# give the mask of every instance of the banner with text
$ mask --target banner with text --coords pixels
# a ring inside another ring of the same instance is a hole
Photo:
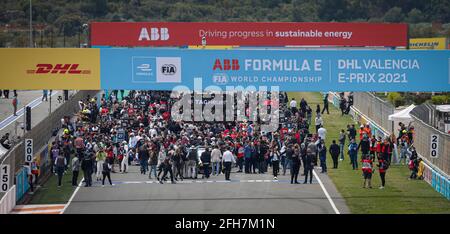
[[[447,44],[447,38],[443,37],[438,37],[440,38],[411,38],[409,41],[409,49],[417,50],[421,49],[422,50],[443,50],[448,49]]]
[[[24,48],[8,49],[0,49],[0,89],[7,89],[28,90],[39,89],[53,89],[96,90],[100,89],[100,53],[99,49],[77,49],[31,48],[33,49]]]
[[[227,86],[240,86],[244,87],[255,86],[279,86],[280,90],[289,91],[450,91],[450,51],[415,51],[335,50],[331,51],[317,50],[201,50],[175,49],[144,49],[106,48],[101,50],[101,89],[127,89],[170,90],[178,84],[193,89],[194,81],[200,81],[203,88],[213,85],[223,89]]]
[[[207,45],[266,46],[353,46],[357,47],[370,46],[401,47],[406,47],[408,43],[407,35],[408,29],[407,24],[369,23],[334,23],[322,22],[308,23],[286,22],[198,22],[92,22],[91,27],[91,46],[122,46],[126,47],[143,46],[177,46],[202,45],[202,37]]]

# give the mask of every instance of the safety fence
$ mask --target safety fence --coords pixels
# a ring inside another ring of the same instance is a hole
[[[54,132],[61,127],[61,119],[65,116],[70,116],[79,111],[79,106],[78,102],[81,100],[86,100],[87,98],[96,96],[99,91],[95,90],[82,90],[84,91],[79,91],[50,115],[45,118],[24,135],[22,139],[33,139],[33,149],[34,155],[33,159],[39,167],[40,171],[38,180],[40,180],[50,173],[50,165],[51,161],[49,156],[48,149],[49,139],[53,139]],[[26,169],[23,166],[25,162],[25,154],[24,143],[22,142],[13,147],[3,158],[0,158],[0,164],[9,164],[11,169],[10,170],[16,181],[15,193],[17,197],[14,198],[18,201],[23,198],[29,188],[28,177]],[[14,185],[12,179],[10,186]]]
[[[16,204],[16,186],[12,186],[8,192],[1,198],[0,203],[0,214],[7,214],[12,211]]]
[[[359,124],[366,124],[368,123],[372,131],[372,135],[379,136],[384,137],[382,138],[389,136],[388,132],[379,125],[378,126],[377,122],[373,121],[368,117],[360,111],[352,106],[349,113],[352,116],[353,120]],[[330,92],[328,97],[328,101],[334,105],[335,107],[339,108],[341,99],[339,95],[337,93],[331,92]]]
[[[445,197],[450,200],[450,177],[448,176],[450,169],[450,148],[448,145],[450,141],[450,135],[439,131],[428,125],[412,114],[412,116],[415,120],[415,125],[414,123],[416,133],[420,133],[415,135],[414,144],[419,156],[424,160],[421,162],[424,166],[423,177],[424,181],[431,185],[434,189]],[[366,116],[354,106],[351,109],[350,113],[355,121],[361,124],[369,122],[373,134],[379,136],[385,137],[391,134],[385,129],[384,129],[373,120]],[[429,154],[424,153],[429,151],[430,143],[429,134],[440,134],[440,140],[439,144],[441,145],[437,154],[441,156],[437,158],[430,158]],[[327,100],[339,109],[340,97],[338,94],[331,92]]]
[[[414,145],[419,155],[420,155],[432,164],[436,166],[440,170],[444,173],[448,175],[450,174],[450,135],[436,129],[423,121],[416,116],[414,112],[410,112],[411,115],[414,121],[415,134],[414,139]],[[431,157],[431,136],[434,135],[438,136],[436,143],[438,147],[435,151],[436,151],[436,157]]]
[[[393,122],[388,119],[388,115],[394,114],[395,108],[392,104],[377,97],[373,94],[369,92],[357,92],[353,93],[353,107],[373,121],[377,123],[380,127],[388,132],[393,132]]]

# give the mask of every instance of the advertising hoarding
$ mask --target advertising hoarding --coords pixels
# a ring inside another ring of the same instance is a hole
[[[96,90],[100,89],[100,62],[99,49],[79,49],[69,48],[65,49],[45,48],[22,48],[12,49],[8,48],[6,49],[0,49],[0,88],[5,89],[30,90],[35,89],[53,89]]]
[[[101,49],[102,89],[134,89],[169,90],[180,84],[193,90],[195,78],[201,79],[203,87],[212,85],[223,88],[230,86],[279,86],[282,91],[429,91],[450,91],[450,77],[449,73],[450,51],[385,51],[363,50],[353,51],[309,50],[205,50],[169,49],[136,49],[111,48]]]
[[[339,23],[317,22],[312,23],[300,22],[197,22],[92,22],[91,27],[91,46],[100,46],[138,47],[147,46],[179,46],[202,45],[202,39],[206,45],[260,46],[349,46],[362,47],[367,46],[406,47],[408,43],[407,36],[408,24],[368,23]]]

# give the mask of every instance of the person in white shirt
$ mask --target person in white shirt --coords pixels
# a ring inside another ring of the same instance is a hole
[[[225,170],[225,180],[230,180],[230,176],[232,163],[236,163],[234,156],[231,151],[230,151],[228,147],[227,150],[224,152],[222,160],[224,164]]]
[[[293,112],[294,116],[297,111],[297,103],[295,99],[296,98],[292,98],[291,103],[290,101],[290,105],[291,111]]]
[[[129,148],[126,141],[123,141],[122,144],[124,148],[123,158],[121,164],[122,173],[126,173],[127,169],[128,169],[129,155]]]
[[[326,129],[322,126],[320,126],[320,127],[317,131],[319,137],[324,140],[326,139],[326,133],[327,133]]]
[[[214,148],[211,153],[211,161],[213,165],[212,170],[212,174],[218,176],[221,172],[219,171],[220,167],[220,163],[222,155],[221,151],[220,150],[217,145],[214,144]]]
[[[129,145],[128,145],[130,149],[135,147],[138,141],[134,134],[135,133],[130,133],[129,141]]]
[[[321,126],[323,125],[323,120],[320,114],[318,114],[315,119],[316,133],[320,127]]]

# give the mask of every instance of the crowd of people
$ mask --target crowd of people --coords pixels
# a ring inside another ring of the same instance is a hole
[[[304,183],[312,183],[314,167],[320,163],[321,173],[327,173],[326,159],[329,152],[333,160],[333,168],[338,168],[338,162],[343,160],[346,152],[354,169],[358,169],[358,152],[361,151],[361,161],[365,179],[370,181],[373,171],[373,163],[377,160],[382,182],[381,188],[385,187],[385,174],[392,161],[393,143],[396,139],[389,138],[383,139],[373,136],[369,124],[362,125],[358,133],[353,124],[348,126],[347,131],[342,130],[337,143],[335,139],[328,148],[325,143],[327,132],[321,115],[329,110],[327,105],[320,111],[320,104],[316,106],[315,131],[310,132],[312,121],[312,110],[305,99],[301,99],[299,105],[294,98],[289,101],[286,94],[280,96],[280,107],[285,119],[281,124],[278,131],[271,133],[261,132],[259,121],[227,122],[174,122],[171,117],[171,107],[179,98],[170,97],[170,92],[162,91],[130,91],[127,95],[122,91],[114,90],[107,98],[104,94],[100,100],[95,97],[80,101],[80,113],[74,118],[66,117],[60,121],[64,130],[62,135],[55,138],[50,147],[53,170],[58,176],[58,186],[61,186],[61,180],[67,170],[73,170],[72,186],[77,186],[79,171],[83,173],[85,187],[93,186],[93,177],[104,185],[106,178],[112,186],[111,173],[127,173],[131,166],[138,166],[141,174],[163,183],[169,180],[173,183],[185,179],[198,179],[200,172],[203,179],[224,174],[226,180],[230,180],[231,170],[236,167],[236,173],[257,174],[267,174],[270,168],[275,181],[280,174],[290,173],[290,184],[299,184],[299,175],[304,176]],[[411,144],[412,138],[407,138],[407,133],[398,139]],[[409,153],[415,149],[407,147]],[[345,145],[348,137],[349,144]],[[302,166],[303,172],[299,173]]]

